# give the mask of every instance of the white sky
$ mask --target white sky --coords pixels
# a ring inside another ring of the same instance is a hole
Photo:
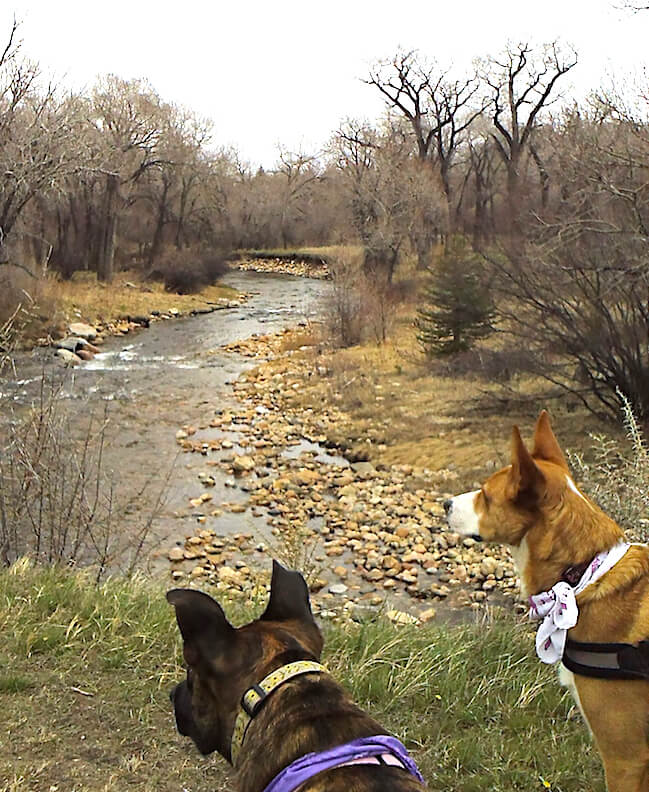
[[[72,89],[91,85],[96,75],[111,72],[125,78],[146,77],[164,100],[181,104],[215,120],[215,143],[235,145],[245,160],[269,167],[275,162],[278,142],[294,150],[312,151],[323,145],[343,117],[378,118],[383,106],[377,90],[360,82],[375,59],[392,55],[398,47],[417,49],[443,64],[468,65],[474,57],[499,53],[508,40],[541,43],[559,39],[576,47],[581,62],[572,73],[574,82],[582,91],[599,86],[608,71],[620,75],[645,64],[649,26],[649,11],[635,15],[618,7],[624,0],[446,0],[319,0],[211,0],[183,0],[172,5],[156,0],[0,0],[0,41],[4,42],[13,15],[23,22],[20,29],[26,55],[40,62],[43,71]]]

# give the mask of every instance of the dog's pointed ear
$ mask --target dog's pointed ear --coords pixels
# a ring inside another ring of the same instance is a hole
[[[542,410],[537,420],[534,435],[534,443],[532,455],[534,458],[544,460],[558,465],[568,471],[570,470],[561,449],[551,427],[550,419],[546,410]]]
[[[195,665],[201,662],[217,666],[219,659],[233,639],[236,631],[228,621],[221,606],[210,596],[200,591],[191,589],[173,589],[168,592],[166,596],[169,603],[174,606],[178,625],[184,642],[184,656],[189,665]]]
[[[313,621],[310,603],[308,587],[303,577],[299,572],[286,569],[274,559],[273,564],[269,603],[261,618],[264,620],[281,621],[294,619]]]
[[[512,459],[509,477],[508,496],[513,499],[528,494],[537,493],[544,482],[544,475],[537,466],[522,440],[518,427],[514,425],[512,433]]]

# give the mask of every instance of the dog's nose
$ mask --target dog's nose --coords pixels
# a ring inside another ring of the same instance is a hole
[[[444,501],[443,505],[446,515],[448,515],[452,507],[452,499],[448,499]]]

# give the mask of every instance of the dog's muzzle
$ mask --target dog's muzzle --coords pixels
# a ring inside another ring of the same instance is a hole
[[[443,502],[443,506],[445,513],[448,528],[454,532],[458,532],[457,527],[452,524],[452,517],[454,505],[454,499],[450,498]],[[464,533],[460,531],[465,537],[470,538],[477,542],[482,542],[483,538],[477,533]]]

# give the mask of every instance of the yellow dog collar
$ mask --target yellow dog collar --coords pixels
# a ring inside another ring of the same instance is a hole
[[[325,667],[319,663],[308,661],[298,661],[282,666],[269,674],[258,684],[254,685],[243,694],[240,708],[236,720],[231,742],[231,762],[235,765],[249,725],[260,706],[271,693],[287,681],[297,676],[307,673],[316,673],[326,672]]]

